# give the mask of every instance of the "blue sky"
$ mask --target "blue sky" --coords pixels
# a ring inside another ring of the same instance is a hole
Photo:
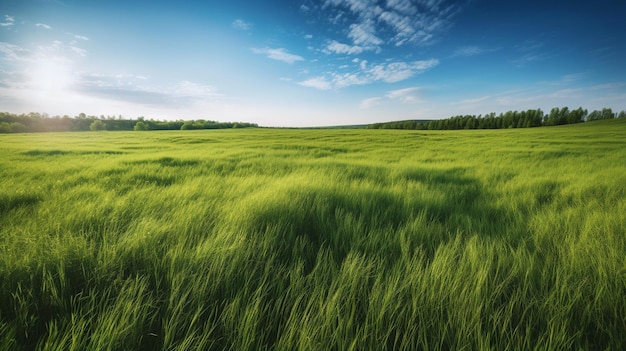
[[[626,0],[572,1],[321,0],[237,1],[0,0],[0,111],[19,113],[35,111],[55,115],[91,114],[162,119],[203,119],[253,122],[265,126],[313,126],[357,124],[408,119],[439,119],[461,114],[480,114],[540,108],[546,111],[555,106],[583,107],[590,110],[610,107],[617,111],[626,109]]]

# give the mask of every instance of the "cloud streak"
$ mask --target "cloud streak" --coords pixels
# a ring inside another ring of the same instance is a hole
[[[332,88],[332,83],[328,81],[325,77],[316,77],[297,83],[300,85],[305,87],[314,88],[320,90],[328,90]]]
[[[422,102],[422,100],[419,94],[422,88],[416,87],[410,87],[408,88],[398,89],[389,91],[383,96],[368,98],[361,101],[359,105],[361,109],[369,109],[379,105],[386,101],[398,101],[404,104],[414,104]]]
[[[15,21],[13,17],[8,15],[5,15],[4,18],[4,22],[0,22],[0,27],[9,27],[13,26]]]
[[[309,79],[299,83],[302,86],[325,90],[333,88],[343,88],[355,85],[363,85],[381,81],[388,83],[393,83],[402,81],[433,68],[439,64],[439,60],[435,59],[408,62],[396,62],[368,65],[366,61],[361,61],[358,71],[345,73],[331,73],[326,76],[320,76]]]
[[[486,48],[478,46],[464,46],[456,49],[450,57],[469,57],[481,55],[486,53],[493,52],[498,50],[500,49]]]
[[[93,74],[81,76],[75,87],[75,91],[86,96],[116,101],[156,107],[174,108],[186,106],[204,102],[208,102],[220,100],[223,96],[217,93],[214,87],[193,82],[187,81],[181,81],[172,86],[161,87],[146,85],[146,78],[141,76],[131,75],[110,75]]]
[[[271,59],[284,62],[290,64],[292,64],[298,61],[304,61],[304,58],[298,55],[293,54],[289,53],[286,49],[282,48],[276,48],[278,49],[271,48],[265,47],[267,48],[252,48],[251,51],[257,54],[262,54]]]
[[[246,31],[251,30],[253,25],[249,22],[242,19],[236,19],[231,24],[233,28],[240,30]]]
[[[333,40],[329,42],[324,51],[324,52],[328,53],[343,54],[352,55],[359,54],[365,51],[366,48],[356,45],[350,45],[338,42]]]
[[[390,91],[386,96],[388,99],[401,101],[402,103],[406,103],[411,104],[421,102],[419,95],[420,88],[416,87],[410,87],[412,88],[407,88]]]

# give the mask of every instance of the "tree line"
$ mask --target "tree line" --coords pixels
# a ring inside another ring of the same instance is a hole
[[[490,129],[523,128],[581,123],[586,121],[590,121],[619,118],[626,118],[626,111],[622,111],[618,113],[614,113],[611,108],[604,108],[601,110],[595,110],[590,113],[581,107],[572,111],[567,107],[560,108],[556,107],[547,114],[540,109],[529,110],[525,111],[510,111],[497,115],[493,112],[486,115],[461,115],[439,120],[424,120],[420,121],[414,120],[369,124],[366,128],[371,129],[400,129],[423,130],[449,130],[472,129]]]
[[[122,131],[171,130],[212,129],[245,128],[259,127],[255,123],[235,122],[220,122],[208,120],[182,120],[170,121],[146,120],[143,116],[136,119],[126,119],[121,116],[116,117],[114,116],[88,116],[82,113],[75,117],[65,116],[55,116],[51,117],[45,114],[36,113],[20,114],[13,114],[5,112],[0,112],[0,133],[45,132],[86,131],[108,130],[113,131]]]

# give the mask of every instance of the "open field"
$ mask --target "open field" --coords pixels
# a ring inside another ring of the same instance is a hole
[[[626,119],[558,127],[481,131],[297,130],[266,129],[148,132],[96,132],[0,135],[0,350],[290,350],[609,349],[626,349]]]

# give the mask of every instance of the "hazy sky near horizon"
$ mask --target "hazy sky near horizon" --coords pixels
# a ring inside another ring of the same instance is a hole
[[[0,110],[13,113],[40,112],[52,115],[108,115],[162,119],[201,119],[254,122],[264,126],[312,126],[357,124],[408,119],[439,119],[461,114],[480,114],[540,108],[547,112],[552,106],[626,109],[626,0],[577,1],[413,0],[234,0],[228,1],[0,0]]]

